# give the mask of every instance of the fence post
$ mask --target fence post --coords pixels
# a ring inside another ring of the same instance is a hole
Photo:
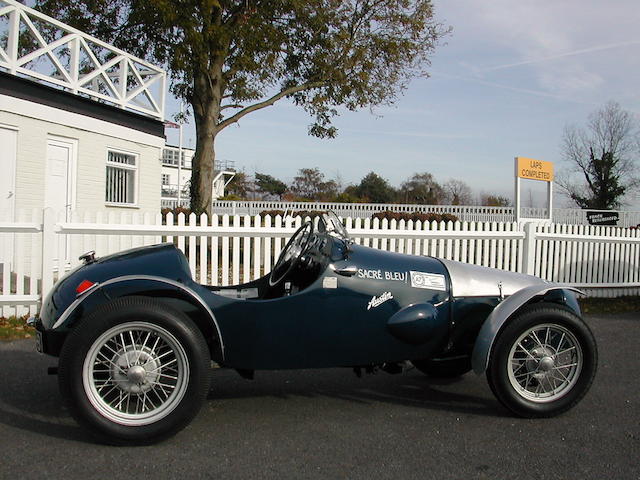
[[[523,259],[522,263],[523,273],[530,275],[534,275],[535,271],[535,252],[536,230],[536,224],[533,222],[529,222],[524,225],[524,233],[525,235],[523,243]]]
[[[52,208],[46,208],[43,210],[42,231],[42,248],[41,271],[41,277],[42,281],[41,288],[41,301],[43,301],[45,296],[48,294],[53,285],[53,266],[55,239],[55,214]]]

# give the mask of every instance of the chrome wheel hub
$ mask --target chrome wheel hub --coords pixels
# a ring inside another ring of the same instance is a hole
[[[567,394],[576,383],[583,365],[583,354],[578,341],[573,333],[563,326],[555,324],[541,324],[527,330],[516,340],[511,349],[507,365],[509,381],[517,393],[528,400],[540,403],[553,401]]]
[[[111,375],[116,385],[122,390],[129,393],[143,393],[152,389],[154,384],[157,383],[160,377],[161,366],[159,361],[154,357],[153,353],[148,351],[148,347],[139,350],[119,351],[112,360],[111,371]]]
[[[555,363],[552,357],[545,356],[540,360],[538,368],[538,371],[541,372],[547,373],[553,370]]]
[[[88,350],[83,367],[83,384],[88,399],[96,410],[109,420],[119,424],[135,426],[145,425],[159,421],[173,411],[183,398],[187,390],[189,374],[189,362],[184,348],[172,333],[157,325],[145,322],[130,322],[113,327],[102,334]]]

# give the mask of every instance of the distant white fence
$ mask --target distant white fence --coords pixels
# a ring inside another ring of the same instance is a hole
[[[375,212],[388,211],[412,213],[416,212],[429,213],[449,213],[467,221],[513,221],[513,208],[507,207],[458,206],[434,205],[395,204],[359,203],[309,202],[250,201],[213,201],[213,212],[220,215],[255,215],[265,211],[281,210],[289,213],[299,211],[321,211],[332,210],[338,215],[345,218],[370,218]],[[541,212],[538,216],[542,216]]]
[[[461,221],[474,222],[511,222],[515,220],[513,207],[468,206],[448,205],[385,204],[367,203],[302,202],[259,201],[213,201],[213,212],[220,215],[254,215],[266,211],[280,210],[285,212],[308,211],[321,211],[332,210],[341,217],[362,218],[370,218],[374,213],[385,211],[413,213],[446,213],[454,215]],[[553,223],[588,225],[586,210],[574,209],[553,209]],[[619,211],[618,227],[633,227],[640,224],[640,212]],[[531,218],[548,218],[547,208],[531,208],[527,207],[521,209],[522,217]]]
[[[69,221],[57,221],[50,209],[19,214],[18,221],[0,222],[0,257],[2,261],[0,302],[5,316],[16,312],[35,311],[43,293],[47,293],[62,274],[79,264],[78,255],[94,249],[99,257],[133,247],[167,241],[175,243],[186,255],[195,280],[204,284],[227,285],[247,282],[268,273],[288,238],[301,223],[302,218],[214,215],[209,222],[206,216],[160,215],[73,213]],[[576,225],[541,225],[506,222],[412,222],[346,218],[346,226],[357,243],[379,249],[417,255],[428,255],[506,270],[531,274],[549,280],[588,289],[617,289],[610,295],[635,293],[640,285],[640,230]]]

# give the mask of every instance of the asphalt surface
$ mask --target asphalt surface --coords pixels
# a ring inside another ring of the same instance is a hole
[[[382,373],[358,379],[347,369],[259,372],[255,381],[242,380],[234,371],[214,371],[210,397],[193,423],[178,435],[158,445],[145,447],[113,447],[97,444],[71,419],[58,392],[56,377],[47,376],[45,368],[56,363],[53,358],[35,354],[33,341],[0,342],[0,478],[101,478],[295,478],[492,479],[640,479],[640,313],[611,316],[589,316],[587,320],[596,336],[600,352],[599,370],[594,385],[583,401],[571,411],[555,419],[529,420],[514,418],[495,400],[484,378],[470,373],[455,381],[432,380],[413,370],[401,376]]]

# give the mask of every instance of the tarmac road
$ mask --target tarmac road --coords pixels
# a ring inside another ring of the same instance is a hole
[[[243,380],[233,371],[214,370],[211,396],[191,426],[164,443],[150,447],[120,448],[96,444],[69,416],[58,393],[56,377],[46,376],[46,367],[55,364],[55,359],[35,354],[33,341],[0,342],[0,479],[53,478],[239,478],[321,478],[466,479],[477,478],[504,479],[640,479],[640,313],[611,316],[589,316],[587,320],[596,335],[600,352],[599,370],[593,388],[575,409],[555,419],[529,420],[514,418],[495,400],[484,378],[470,373],[453,382],[432,380],[413,370],[401,376],[382,373],[358,379],[347,369],[270,372],[258,372],[256,381]]]

